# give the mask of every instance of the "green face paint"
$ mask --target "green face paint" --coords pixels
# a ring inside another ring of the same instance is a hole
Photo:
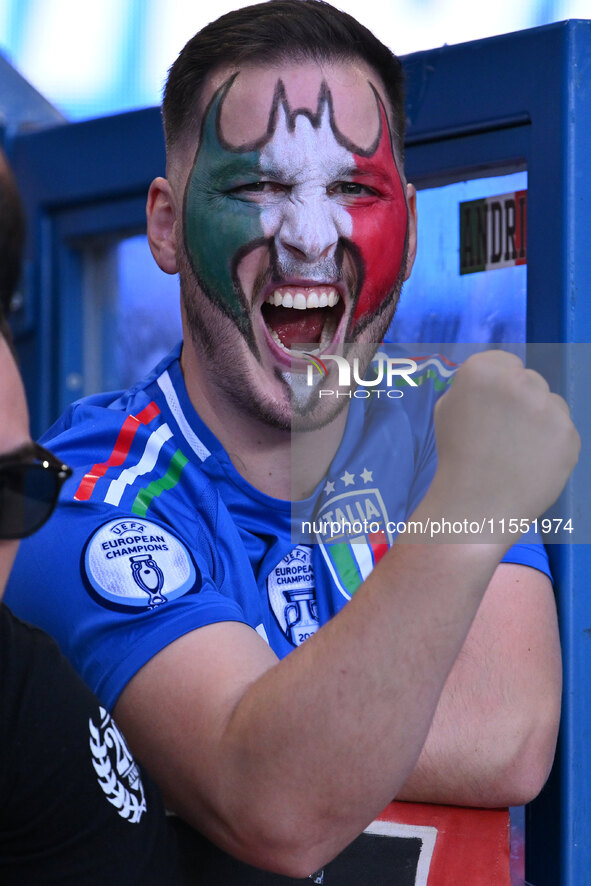
[[[241,152],[225,148],[219,137],[219,115],[223,99],[232,81],[216,92],[204,117],[199,145],[184,196],[184,239],[186,252],[199,285],[210,300],[219,306],[235,323],[245,336],[252,340],[252,329],[248,306],[237,276],[237,268],[241,257],[263,242],[263,230],[260,219],[261,209],[256,203],[241,199],[231,190],[239,185],[257,181],[260,176],[260,153],[254,149]]]

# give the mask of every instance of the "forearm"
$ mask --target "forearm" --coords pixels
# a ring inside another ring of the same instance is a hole
[[[201,736],[194,735],[190,777],[176,777],[167,761],[144,744],[140,749],[164,786],[176,809],[224,848],[255,865],[275,868],[280,857],[282,870],[303,876],[342,850],[396,794],[414,766],[426,736],[444,682],[463,643],[497,559],[488,546],[426,545],[395,545],[347,607],[311,639],[243,689],[228,718],[223,713],[231,707],[221,699],[217,734],[204,743]],[[176,711],[188,702],[182,688],[169,702]],[[184,663],[187,683],[193,683],[189,662]]]
[[[464,645],[446,682],[423,750],[416,766],[398,795],[397,799],[462,805],[485,806],[519,805],[533,799],[545,784],[553,759],[560,716],[561,662],[555,604],[550,584],[546,577],[535,570],[510,564],[501,564],[487,592]]]
[[[411,544],[405,535],[405,544],[395,544],[345,608],[304,644],[279,663],[256,633],[243,625],[209,625],[171,644],[138,672],[123,693],[116,711],[136,750],[152,770],[177,810],[222,847],[251,863],[300,877],[311,872],[345,847],[400,790],[417,763],[445,683],[463,645],[495,567],[513,539],[495,538],[496,544]],[[512,357],[496,353],[470,358],[458,372],[451,390],[439,401],[435,418],[439,461],[436,476],[413,518],[479,519],[514,514],[536,517],[556,498],[576,460],[579,443],[563,402],[548,393],[546,384]],[[454,712],[440,709],[446,723]]]

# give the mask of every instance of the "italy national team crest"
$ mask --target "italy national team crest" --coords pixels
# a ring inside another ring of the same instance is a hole
[[[373,472],[364,467],[363,471],[356,473],[345,469],[342,476],[326,482],[323,492],[324,500],[317,511],[314,522],[316,537],[336,585],[345,598],[349,599],[370,573],[393,542],[394,538],[385,503],[379,488],[374,485]]]
[[[91,537],[84,552],[83,568],[87,582],[91,589],[104,603],[126,610],[152,610],[194,589],[196,584],[197,570],[188,548],[169,529],[151,521],[131,519],[114,519],[101,526]]]
[[[306,545],[299,545],[286,555],[269,575],[267,580],[268,596],[271,609],[285,636],[292,645],[299,646],[320,628],[314,576],[310,547]]]
[[[89,719],[90,738],[89,742],[92,758],[92,764],[97,776],[97,780],[108,801],[117,809],[119,815],[131,823],[138,823],[147,808],[143,785],[139,770],[119,729],[106,710],[100,706],[100,721],[98,725]]]

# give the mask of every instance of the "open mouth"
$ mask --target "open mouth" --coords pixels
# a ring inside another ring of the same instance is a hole
[[[320,354],[333,340],[344,312],[343,301],[336,287],[328,285],[304,286],[290,286],[276,287],[268,296],[262,307],[263,318],[271,337],[278,347],[291,356],[297,356],[304,351],[311,354]]]

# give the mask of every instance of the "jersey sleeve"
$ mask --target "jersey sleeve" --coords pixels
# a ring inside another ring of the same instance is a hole
[[[248,563],[239,562],[240,549],[236,547],[231,560],[227,545],[222,557],[204,523],[195,518],[181,533],[158,518],[143,519],[107,506],[65,500],[40,532],[22,544],[5,597],[16,615],[54,635],[62,650],[107,708],[112,708],[125,685],[145,663],[175,639],[196,628],[219,621],[249,621],[240,598],[249,582]],[[214,527],[227,534],[232,527],[218,524],[221,515],[216,512]],[[229,576],[239,574],[242,581],[229,582]],[[238,598],[231,597],[231,588],[238,588]]]
[[[44,438],[43,443],[75,470],[63,487],[58,507],[44,527],[22,543],[6,594],[15,615],[48,631],[105,706],[111,710],[128,681],[148,660],[184,634],[215,622],[240,621],[256,627],[261,622],[258,589],[237,528],[215,486],[204,474],[196,460],[179,448],[153,387],[147,393],[142,387],[125,397],[111,394],[97,395],[75,404]]]
[[[538,570],[546,574],[552,581],[552,576],[547,552],[539,534],[531,529],[521,540],[510,548],[502,559],[502,562],[512,563],[529,566]]]

